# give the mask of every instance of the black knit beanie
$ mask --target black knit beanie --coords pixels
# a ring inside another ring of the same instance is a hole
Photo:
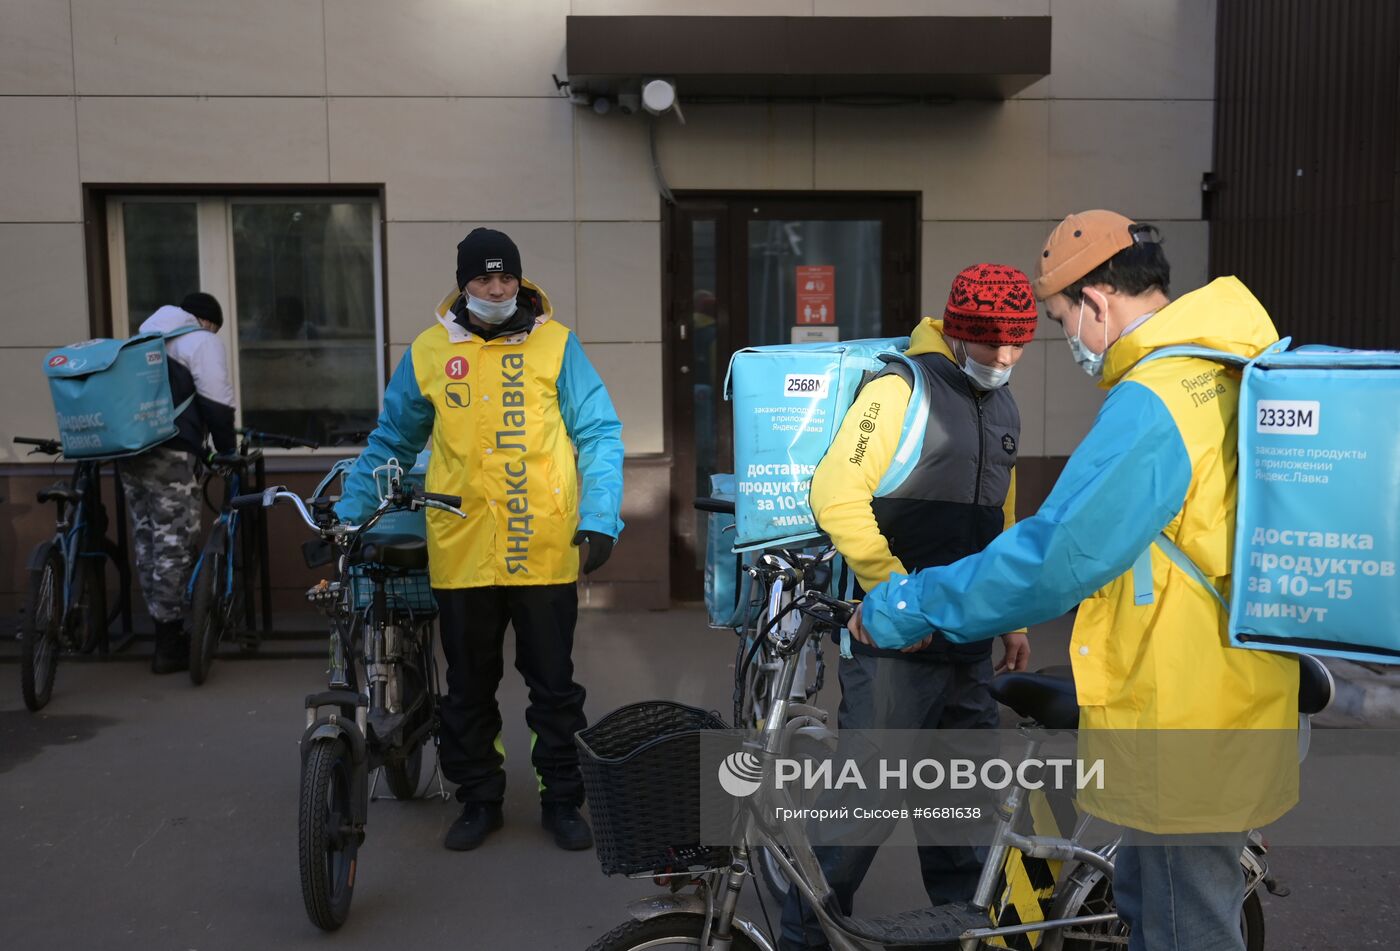
[[[485,228],[475,228],[457,246],[456,278],[458,289],[464,288],[469,281],[483,275],[500,274],[511,275],[518,279],[522,277],[519,249],[509,236],[501,232]]]
[[[220,304],[212,295],[201,292],[195,292],[187,295],[179,305],[181,309],[197,318],[211,322],[218,327],[222,326],[223,316]]]

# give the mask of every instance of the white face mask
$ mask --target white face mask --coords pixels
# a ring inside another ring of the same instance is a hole
[[[1101,379],[1106,351],[1108,347],[1106,321],[1104,327],[1104,352],[1095,353],[1085,346],[1080,336],[1085,305],[1088,298],[1082,298],[1075,334],[1065,334],[1075,363],[1092,379]]]
[[[964,355],[961,368],[977,387],[983,390],[992,390],[1004,386],[1009,380],[1013,367],[994,367],[981,364],[971,358],[964,343]]]
[[[486,324],[494,326],[499,325],[510,319],[515,313],[517,309],[516,299],[512,298],[499,302],[484,300],[466,292],[467,299],[466,308],[474,316]]]

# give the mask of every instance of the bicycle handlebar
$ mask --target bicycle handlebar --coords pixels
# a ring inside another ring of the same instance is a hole
[[[297,437],[248,429],[243,429],[238,432],[250,443],[256,443],[275,446],[288,449],[299,448],[305,448],[315,450],[319,448],[319,443]]]
[[[410,487],[384,499],[370,516],[359,525],[341,522],[319,523],[301,496],[281,486],[272,486],[261,493],[237,496],[230,503],[233,508],[239,509],[271,505],[280,500],[292,504],[310,529],[323,537],[341,541],[361,534],[367,531],[391,510],[404,509],[415,510],[426,507],[448,512],[464,519],[468,515],[460,509],[461,497],[419,492]]]
[[[736,511],[734,501],[710,497],[696,497],[693,502],[693,506],[696,510],[713,513],[734,515]]]
[[[31,450],[31,454],[38,453],[50,455],[59,455],[62,451],[62,446],[58,440],[52,439],[17,436],[13,438],[13,443],[17,444],[34,446],[35,448]]]
[[[340,427],[331,430],[329,434],[332,439],[333,445],[340,445],[364,443],[373,430],[372,428],[354,427]]]

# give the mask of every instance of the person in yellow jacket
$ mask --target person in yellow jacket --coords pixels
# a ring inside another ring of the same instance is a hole
[[[505,783],[501,714],[494,695],[503,673],[503,637],[508,624],[516,631],[516,665],[530,689],[526,715],[542,803],[542,821],[562,849],[591,847],[591,832],[578,811],[584,796],[573,735],[585,726],[585,689],[574,681],[571,653],[576,622],[580,545],[589,546],[585,574],[603,566],[621,529],[623,447],[620,423],[605,388],[574,334],[556,320],[544,290],[523,278],[519,250],[507,234],[478,227],[457,246],[457,287],[440,302],[433,325],[418,336],[392,376],[376,428],[347,481],[336,515],[352,523],[362,520],[378,504],[372,472],[392,456],[408,464],[431,442],[425,490],[462,496],[465,519],[430,510],[427,515],[430,579],[439,608],[448,690],[441,705],[440,756],[444,776],[455,783],[464,810],[444,839],[449,850],[473,850],[501,825]]]
[[[1021,419],[1007,382],[1037,326],[1037,313],[1029,278],[1015,267],[986,263],[964,268],[953,281],[942,321],[925,317],[913,331],[905,362],[892,362],[859,391],[811,481],[810,502],[818,523],[858,578],[858,597],[894,575],[951,562],[980,550],[1014,521],[1014,475]],[[841,730],[989,729],[998,726],[999,712],[988,688],[993,675],[991,641],[958,644],[929,628],[919,642],[895,651],[856,642],[838,667],[842,691],[838,723]],[[933,844],[928,825],[915,824],[922,881],[932,904],[971,900],[986,852],[969,844]],[[854,895],[873,862],[878,845],[894,828],[893,820],[877,830],[865,822],[856,834],[863,845],[817,845],[816,853],[844,914],[852,915]],[[793,888],[784,904],[782,950],[828,948],[815,915]],[[899,486],[877,492],[892,466],[907,425],[923,425],[920,454]],[[1030,655],[1025,632],[1006,633],[1001,669],[1024,670]],[[926,413],[910,413],[917,372]],[[838,831],[832,841],[851,838]]]
[[[1063,326],[1075,362],[1109,392],[1089,434],[1074,451],[1043,507],[976,554],[946,566],[893,577],[870,593],[852,623],[852,635],[892,649],[920,641],[931,626],[953,642],[966,643],[1055,617],[1078,605],[1070,655],[1080,709],[1080,757],[1089,751],[1106,762],[1104,787],[1081,790],[1079,803],[1090,813],[1126,827],[1113,878],[1118,910],[1131,927],[1131,951],[1242,949],[1240,918],[1244,883],[1239,864],[1247,830],[1281,817],[1297,800],[1298,662],[1289,656],[1231,648],[1218,598],[1175,558],[1188,557],[1218,591],[1228,591],[1236,506],[1238,373],[1207,359],[1175,355],[1146,360],[1162,348],[1193,344],[1253,357],[1279,338],[1266,312],[1240,281],[1228,276],[1174,300],[1168,297],[1170,270],[1155,227],[1098,209],[1069,216],[1053,231],[1043,249],[1034,287],[1050,318]]]

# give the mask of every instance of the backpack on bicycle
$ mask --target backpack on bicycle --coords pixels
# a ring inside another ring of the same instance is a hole
[[[70,459],[112,458],[137,454],[176,435],[176,420],[194,396],[177,405],[173,404],[165,346],[168,340],[201,328],[184,327],[165,333],[146,333],[124,339],[93,339],[53,350],[45,358],[44,372],[48,380],[64,453]]]
[[[816,539],[822,534],[808,501],[811,480],[860,388],[892,362],[909,366],[913,390],[894,460],[875,492],[877,498],[895,490],[918,462],[929,409],[922,370],[904,354],[911,342],[907,337],[854,340],[835,343],[803,344],[750,347],[733,354],[725,385],[726,397],[733,401],[734,427],[736,526],[733,549],[743,551]]]

